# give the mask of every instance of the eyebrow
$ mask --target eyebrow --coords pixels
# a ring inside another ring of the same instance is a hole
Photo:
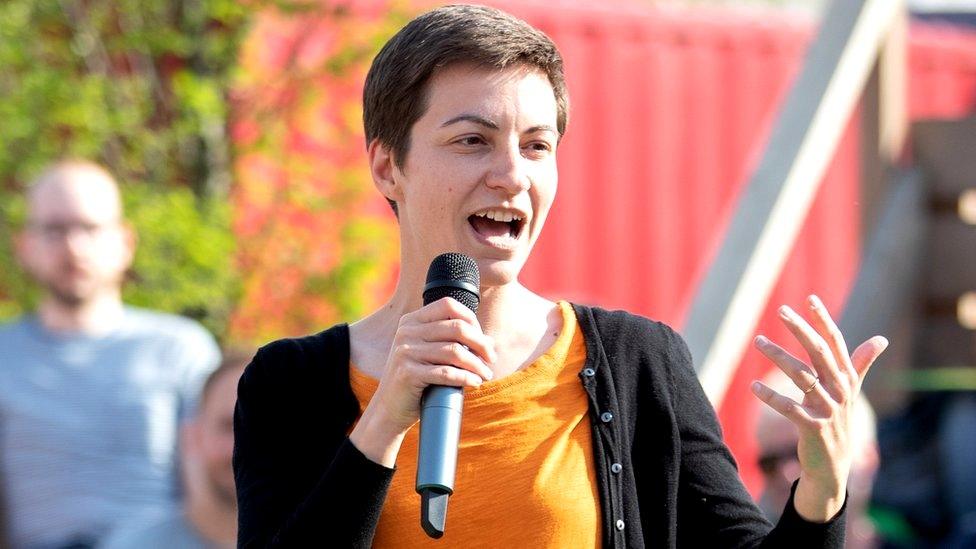
[[[466,121],[474,123],[495,130],[499,129],[499,126],[494,122],[478,115],[470,114],[462,114],[451,119],[443,123],[441,127],[446,127],[459,122]]]
[[[553,127],[549,125],[538,125],[530,128],[523,133],[534,133],[542,131],[548,131],[554,134],[559,135],[557,130]]]
[[[462,114],[451,119],[443,123],[441,127],[446,127],[459,122],[465,121],[470,122],[495,130],[499,129],[499,125],[490,120],[480,116],[472,114]],[[534,133],[542,131],[548,131],[558,135],[558,131],[553,127],[549,125],[538,125],[527,129],[524,133]]]

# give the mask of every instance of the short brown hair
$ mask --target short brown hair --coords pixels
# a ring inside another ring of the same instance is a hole
[[[568,119],[569,103],[561,56],[552,41],[543,33],[525,22],[495,8],[469,5],[451,5],[432,10],[413,19],[387,42],[373,61],[366,79],[363,96],[363,116],[367,146],[376,138],[390,149],[395,164],[401,168],[410,145],[410,129],[427,109],[427,83],[436,71],[451,64],[463,62],[499,69],[521,65],[537,68],[546,74],[553,89],[557,106],[557,129],[560,138],[564,133]]]

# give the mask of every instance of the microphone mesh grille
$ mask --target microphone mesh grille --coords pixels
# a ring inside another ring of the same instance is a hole
[[[443,286],[432,288],[424,293],[424,300],[425,304],[432,303],[444,297],[450,297],[456,300],[473,311],[477,313],[479,302],[479,297],[472,293],[459,288]]]
[[[438,281],[458,281],[467,283],[476,288],[480,288],[480,277],[477,265],[473,259],[461,253],[446,253],[438,256],[432,261],[427,274],[427,283]],[[446,285],[433,287],[424,292],[424,303],[428,304],[444,297],[451,297],[476,312],[479,304],[479,295],[456,287]]]

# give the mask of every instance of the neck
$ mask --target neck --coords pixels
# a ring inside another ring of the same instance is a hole
[[[38,316],[42,324],[46,329],[57,332],[78,332],[87,334],[96,335],[109,331],[119,324],[124,310],[119,290],[115,290],[104,292],[92,299],[78,304],[67,303],[50,295],[46,296],[42,301],[38,309]]]
[[[237,530],[237,510],[235,506],[228,505],[220,502],[215,494],[203,491],[188,491],[185,509],[187,518],[201,536],[207,541],[220,547],[232,547],[236,546]]]
[[[503,286],[482,288],[478,307],[477,318],[484,332],[499,341],[506,339],[509,334],[518,330],[518,326],[511,321],[519,315],[513,315],[513,308],[522,307],[541,299],[516,281]],[[402,275],[390,300],[372,315],[377,324],[384,325],[391,341],[396,330],[400,317],[422,307],[424,279],[412,280]]]
[[[553,303],[536,294],[514,281],[502,286],[482,287],[477,317],[482,330],[494,340],[499,360],[490,366],[498,379],[515,371],[534,360],[552,343],[561,326],[561,318]],[[414,272],[404,268],[393,295],[383,307],[353,325],[352,330],[362,345],[357,350],[355,342],[352,352],[354,362],[372,372],[375,377],[380,377],[390,348],[402,316],[421,308],[424,278],[411,279],[402,273]]]

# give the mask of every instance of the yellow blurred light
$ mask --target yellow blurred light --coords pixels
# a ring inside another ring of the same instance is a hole
[[[957,314],[958,322],[964,327],[971,330],[976,330],[976,292],[971,291],[963,294],[959,299],[957,305]]]
[[[960,194],[958,205],[958,215],[963,222],[972,225],[976,225],[976,189],[967,189]]]

